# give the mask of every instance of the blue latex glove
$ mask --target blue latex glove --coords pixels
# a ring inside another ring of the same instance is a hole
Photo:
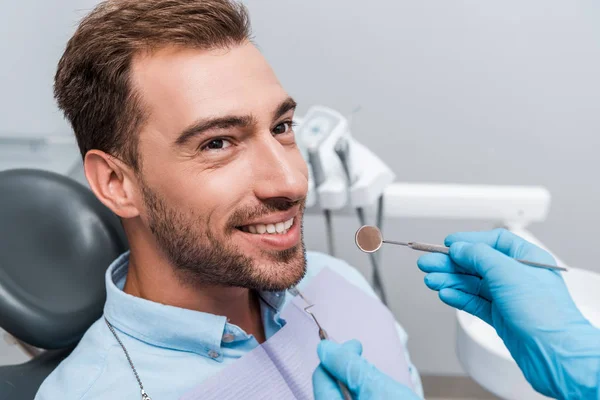
[[[549,253],[505,230],[499,229],[486,232],[460,233],[450,235],[446,240],[446,245],[450,247],[450,255],[428,254],[421,257],[418,261],[419,268],[428,274],[425,278],[426,285],[433,290],[438,290],[440,299],[447,304],[475,315],[494,327],[527,379],[537,391],[547,396],[562,399],[600,399],[600,331],[592,326],[583,316],[575,305],[559,272],[528,266],[513,260],[517,258],[555,265],[555,261]]]
[[[380,371],[374,366],[361,357],[362,351],[362,344],[356,340],[349,341],[341,345],[324,339],[318,346],[318,353],[321,363],[313,374],[313,384],[315,400],[343,400],[342,393],[332,376],[347,385],[354,399],[359,400],[384,399],[415,400],[421,400],[411,389],[395,381],[390,377]]]

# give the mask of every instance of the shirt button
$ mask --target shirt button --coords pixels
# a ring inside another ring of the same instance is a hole
[[[229,333],[223,334],[222,341],[226,343],[230,343],[234,341],[235,338],[233,334]]]
[[[210,350],[208,353],[208,355],[210,358],[215,359],[219,357],[219,353],[213,350]]]

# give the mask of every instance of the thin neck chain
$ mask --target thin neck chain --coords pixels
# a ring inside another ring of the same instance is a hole
[[[141,400],[152,400],[145,391],[142,383],[127,350],[122,342],[118,336],[114,328],[110,322],[104,316],[104,319],[109,329],[121,347],[132,370],[134,374],[140,388],[141,394]]]
[[[145,391],[143,385],[135,367],[132,361],[126,348],[120,339],[111,323],[104,317],[105,322],[111,332],[122,349],[131,368],[134,374],[140,388],[141,394],[141,400],[153,400],[149,396]],[[294,287],[288,290],[295,296],[299,295],[306,301],[307,301],[301,293]]]

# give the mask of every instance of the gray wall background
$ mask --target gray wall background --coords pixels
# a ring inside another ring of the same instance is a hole
[[[312,104],[324,104],[347,114],[357,106],[363,107],[353,121],[353,135],[377,153],[392,167],[401,181],[536,185],[545,185],[553,193],[553,208],[547,221],[531,230],[570,265],[600,271],[600,266],[591,261],[600,258],[596,230],[600,223],[599,151],[600,103],[600,9],[593,1],[525,0],[486,1],[474,0],[362,0],[246,0],[253,19],[256,40],[289,92],[299,101],[301,114]],[[51,86],[56,64],[77,20],[95,4],[96,0],[18,1],[0,0],[0,135],[24,135],[71,134],[54,105]],[[425,288],[415,262],[417,255],[389,248],[384,253],[384,274],[393,312],[409,332],[412,357],[423,373],[463,374],[454,353],[455,327],[454,313]],[[493,225],[488,221],[387,220],[387,236],[440,242],[448,232],[466,229],[485,229]],[[368,274],[368,259],[355,249],[351,239],[358,223],[354,218],[338,217],[336,223],[338,255]],[[321,218],[308,217],[305,240],[311,249],[325,250]]]

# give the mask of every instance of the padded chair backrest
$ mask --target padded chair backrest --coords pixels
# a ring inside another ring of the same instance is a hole
[[[114,214],[98,201],[88,188],[64,176],[40,170],[8,170],[0,173],[0,326],[15,337],[31,345],[46,349],[58,349],[74,345],[92,323],[101,316],[106,294],[105,290],[104,275],[109,264],[128,247],[120,222]]]

